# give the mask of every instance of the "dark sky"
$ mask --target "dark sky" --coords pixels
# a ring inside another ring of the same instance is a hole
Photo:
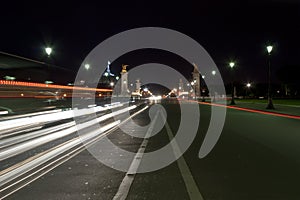
[[[241,81],[251,81],[258,82],[265,81],[266,75],[266,55],[265,45],[270,42],[276,46],[272,58],[272,64],[274,75],[279,68],[289,64],[299,65],[300,51],[300,30],[299,26],[300,16],[300,1],[292,0],[212,1],[163,1],[130,1],[100,0],[95,3],[81,0],[79,4],[72,1],[66,3],[62,1],[48,1],[30,2],[30,1],[2,3],[1,7],[0,50],[6,52],[38,60],[48,61],[42,48],[49,44],[54,50],[51,61],[57,65],[76,70],[89,52],[102,41],[115,34],[133,28],[151,26],[170,28],[181,32],[191,37],[201,44],[210,54],[219,68],[225,81],[228,81],[228,62],[234,59],[237,63],[236,77]],[[133,65],[138,64],[143,61],[126,64]],[[132,61],[124,59],[127,63]]]

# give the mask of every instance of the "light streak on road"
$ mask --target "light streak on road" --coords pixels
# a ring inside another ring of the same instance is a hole
[[[64,89],[71,90],[88,91],[105,92],[112,92],[112,89],[108,89],[90,88],[83,87],[69,86],[60,85],[50,84],[36,83],[30,82],[14,81],[0,80],[0,85],[11,86],[29,87],[47,88],[56,89]]]
[[[112,128],[116,126],[120,123],[120,121],[116,121],[114,122],[109,124],[97,130],[88,133],[84,136],[80,138],[76,138],[59,147],[54,149],[54,150],[48,152],[43,155],[12,170],[5,173],[0,176],[0,186],[2,186],[14,179],[15,179],[20,176],[41,165],[46,162],[56,157],[66,151],[82,143],[83,142],[87,141]],[[0,192],[1,192],[7,188],[5,188],[0,190]]]
[[[65,137],[75,132],[89,127],[93,125],[97,124],[117,115],[119,115],[126,112],[136,108],[136,106],[134,105],[127,108],[122,109],[105,115],[100,117],[84,123],[78,124],[69,128],[47,135],[34,139],[12,146],[9,147],[1,151],[0,152],[0,161],[1,161],[19,154],[42,145],[58,139],[61,138]]]
[[[69,110],[67,111],[57,112],[29,117],[14,119],[0,122],[0,139],[1,137],[1,133],[3,138],[3,134],[9,132],[10,130],[14,131],[16,129],[25,129],[29,127],[27,126],[37,125],[41,123],[47,123],[61,120],[73,118],[74,116],[74,112],[73,110]],[[91,108],[79,109],[81,110],[76,111],[76,117],[87,115],[94,113],[105,111],[110,109],[120,107],[124,105],[119,103],[118,104],[110,105],[104,106],[106,107],[99,106]]]

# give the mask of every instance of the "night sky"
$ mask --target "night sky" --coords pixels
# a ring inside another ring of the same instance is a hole
[[[299,57],[300,53],[300,30],[299,26],[300,18],[300,1],[287,0],[217,1],[166,1],[119,1],[109,0],[92,3],[87,1],[63,3],[63,1],[40,1],[35,3],[30,1],[5,3],[1,5],[0,51],[6,52],[34,59],[52,63],[76,71],[87,54],[102,41],[115,34],[133,28],[150,26],[170,28],[181,32],[193,38],[205,48],[215,61],[220,70],[225,82],[229,82],[229,75],[228,62],[232,60],[237,62],[236,78],[241,82],[265,82],[267,71],[267,54],[265,48],[266,43],[276,45],[272,57],[272,63],[274,80],[278,81],[275,73],[281,68],[287,65],[300,65]],[[148,57],[146,52],[136,52],[136,55],[132,54],[123,56],[120,60],[113,63],[112,71],[119,72],[121,63],[128,64],[132,67],[152,60],[172,65],[184,74],[189,75],[192,70],[191,66],[186,67],[187,63],[179,59],[175,62],[168,62],[168,57],[172,58],[167,52],[163,59],[156,53],[151,51]],[[46,56],[43,49],[46,45],[53,47],[54,52],[50,61]]]

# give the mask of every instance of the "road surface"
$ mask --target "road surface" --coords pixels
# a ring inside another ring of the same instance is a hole
[[[300,199],[299,181],[300,175],[300,131],[300,120],[240,110],[228,109],[224,128],[218,142],[211,153],[203,159],[198,159],[198,153],[207,130],[210,118],[210,105],[199,105],[201,116],[198,133],[193,143],[183,156],[165,168],[152,172],[137,174],[131,178],[124,172],[118,171],[104,165],[91,155],[89,151],[85,150],[21,189],[12,193],[6,199],[36,200],[41,199],[121,199],[167,199],[198,199],[213,200],[226,199],[231,200],[252,199]],[[169,143],[171,134],[175,135],[180,122],[178,104],[164,102],[162,105],[166,108],[169,128],[164,127],[160,133],[150,138],[144,152],[150,152],[158,149]],[[109,132],[108,136],[112,142],[122,148],[132,152],[138,152],[144,139],[129,136],[123,133],[120,128]],[[144,125],[150,123],[147,109],[132,118],[137,124]],[[117,197],[120,192],[122,197]],[[120,154],[120,159],[124,159]]]

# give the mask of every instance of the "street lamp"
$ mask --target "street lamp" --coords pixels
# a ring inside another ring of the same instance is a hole
[[[89,64],[85,64],[84,66],[87,71],[90,67],[90,65]]]
[[[234,82],[233,77],[234,77],[232,74],[232,88],[231,93],[232,97],[231,95],[231,101],[230,105],[235,105],[236,104],[234,98]],[[233,70],[233,69],[235,65],[235,63],[234,62],[230,62],[229,65],[232,70]]]
[[[268,100],[268,104],[266,108],[267,109],[275,109],[273,103],[271,95],[271,53],[273,49],[273,46],[270,45],[265,48],[267,48],[268,56],[268,94],[267,92]]]
[[[50,56],[52,52],[52,48],[48,47],[47,48],[46,46],[45,51],[49,58],[49,56]]]

